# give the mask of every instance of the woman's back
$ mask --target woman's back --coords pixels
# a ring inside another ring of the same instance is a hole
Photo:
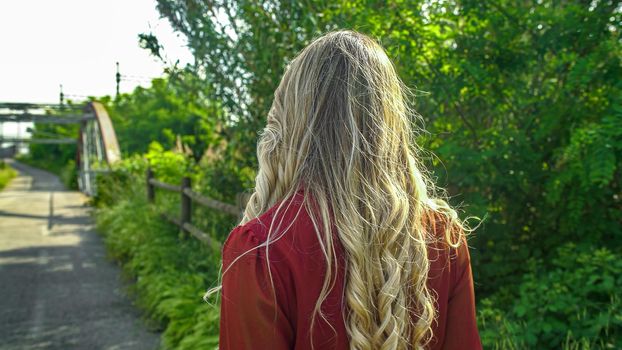
[[[416,113],[412,110],[408,92],[383,48],[374,39],[357,32],[345,30],[328,33],[311,42],[290,62],[275,93],[273,103],[257,145],[258,167],[254,192],[250,197],[240,226],[236,228],[224,246],[223,292],[221,340],[223,348],[281,349],[334,348],[340,349],[383,350],[422,349],[427,346],[467,349],[480,348],[475,324],[473,288],[466,245],[455,251],[469,229],[437,189],[424,166],[417,143]]]
[[[333,286],[322,305],[322,310],[326,320],[318,316],[313,327],[311,325],[313,312],[321,291],[326,273],[326,258],[310,217],[303,205],[303,189],[284,202],[284,209],[275,215],[277,204],[257,218],[237,227],[232,231],[223,248],[223,268],[227,270],[222,279],[222,303],[220,349],[350,349],[344,314],[348,310],[344,298],[345,265],[346,261],[344,250],[336,234],[334,243],[336,261]],[[435,297],[436,319],[432,326],[434,337],[427,349],[481,349],[476,323],[473,284],[468,247],[464,239],[458,249],[450,248],[444,241],[444,229],[439,225],[434,229],[438,242],[429,245],[428,252],[430,267],[427,283],[431,293]],[[268,251],[262,244],[266,242],[270,224],[275,219],[288,228],[277,235],[278,239],[271,238]]]

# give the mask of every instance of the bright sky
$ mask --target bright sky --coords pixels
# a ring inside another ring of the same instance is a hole
[[[178,59],[182,64],[193,60],[185,45],[185,40],[174,33],[167,20],[159,18],[155,0],[11,0],[0,2],[0,102],[59,102],[59,85],[63,84],[65,94],[100,96],[115,94],[115,62],[120,62],[121,74],[142,77],[156,77],[162,75],[163,65],[138,46],[138,33],[153,32],[164,46],[165,53],[171,63]],[[148,81],[121,81],[121,92],[131,91],[137,84],[148,85]]]
[[[167,20],[160,19],[155,0],[9,0],[0,2],[0,102],[41,102],[58,103],[61,83],[67,99],[82,100],[84,96],[114,95],[115,91],[116,62],[120,63],[121,74],[141,78],[130,81],[121,81],[120,92],[130,92],[138,85],[148,86],[150,78],[162,75],[164,65],[138,46],[138,34],[153,32],[164,47],[164,55],[170,63],[179,59],[182,65],[192,61],[192,57],[185,45],[185,39],[174,33]],[[4,136],[23,134],[30,123],[20,123],[19,129],[15,123],[0,123]]]

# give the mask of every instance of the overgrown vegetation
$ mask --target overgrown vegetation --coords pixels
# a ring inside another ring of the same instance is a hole
[[[378,38],[387,49],[407,85],[416,88],[418,112],[424,117],[426,132],[418,141],[438,157],[425,160],[440,184],[448,189],[453,205],[461,205],[463,215],[487,217],[470,242],[481,333],[485,349],[593,349],[622,348],[622,265],[622,36],[622,6],[613,1],[572,2],[542,1],[390,1],[296,2],[235,0],[177,2],[158,0],[158,10],[187,39],[196,61],[186,68],[173,67],[149,89],[140,88],[117,99],[103,99],[110,111],[125,155],[146,153],[159,178],[175,184],[183,174],[192,174],[194,189],[232,203],[236,193],[253,187],[256,134],[264,124],[273,93],[287,62],[316,35],[331,29],[353,28]],[[125,161],[116,174],[126,182],[122,187],[114,180],[101,184],[103,201],[97,217],[111,252],[137,280],[137,297],[165,329],[164,338],[170,347],[190,346],[217,336],[216,318],[197,297],[215,281],[219,255],[177,235],[175,229],[160,222],[155,212],[144,204],[144,161]],[[206,211],[201,226],[222,240],[236,222],[222,215]],[[158,39],[148,33],[141,36],[141,44],[161,58]],[[175,198],[158,193],[159,209],[176,211]],[[201,276],[186,291],[171,274]],[[143,276],[168,282],[153,290],[139,287]],[[149,254],[171,260],[166,272],[150,263]],[[179,302],[178,313],[154,311]],[[201,314],[201,328],[187,326]]]
[[[9,182],[11,180],[17,175],[17,173],[13,168],[8,165],[2,160],[0,160],[0,190],[2,190]]]
[[[99,178],[99,192],[95,199],[98,206],[95,216],[98,230],[103,234],[110,257],[120,262],[127,277],[134,281],[131,291],[138,304],[145,312],[150,324],[156,329],[162,331],[163,348],[177,349],[216,348],[218,341],[219,305],[215,299],[207,303],[201,299],[207,288],[215,286],[218,280],[220,253],[183,233],[160,217],[161,213],[166,212],[175,215],[176,199],[163,191],[157,193],[157,205],[147,202],[144,177],[139,175],[144,174],[148,163],[154,168],[158,179],[175,183],[183,174],[183,157],[171,152],[163,152],[155,145],[147,158],[136,157],[127,159],[117,165],[114,172],[108,176]],[[224,236],[234,225],[234,218],[195,207],[195,217],[202,218],[196,222],[205,231],[222,240]]]

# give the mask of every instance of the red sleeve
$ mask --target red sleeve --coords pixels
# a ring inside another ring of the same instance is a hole
[[[275,264],[270,264],[274,289],[271,284],[266,262],[265,247],[253,249],[262,243],[253,232],[246,226],[238,226],[233,230],[223,246],[223,267],[219,349],[223,350],[236,349],[269,349],[282,350],[294,348],[294,331],[285,311],[285,297],[282,286],[282,277]],[[270,248],[270,260],[273,261],[274,248]]]
[[[451,274],[452,286],[450,290],[447,317],[447,322],[443,349],[447,350],[462,349],[482,349],[476,321],[475,297],[469,250],[466,239],[463,239],[461,245],[456,249],[451,248]]]

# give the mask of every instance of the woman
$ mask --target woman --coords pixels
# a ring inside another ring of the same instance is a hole
[[[241,225],[234,228],[223,247],[223,262],[220,349],[481,349],[476,325],[473,284],[466,235],[470,231],[445,200],[441,199],[420,163],[410,119],[414,114],[407,104],[406,90],[381,46],[368,37],[354,31],[339,31],[329,33],[312,42],[289,65],[275,93],[274,101],[258,144],[259,167],[255,191],[248,202]]]

